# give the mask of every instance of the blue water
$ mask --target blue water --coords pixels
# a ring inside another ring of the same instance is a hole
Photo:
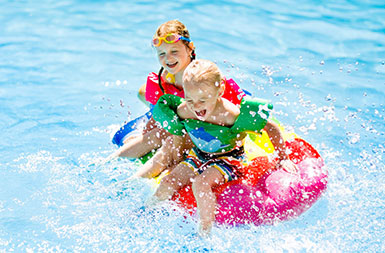
[[[48,1],[20,1],[2,0],[0,11],[0,239],[0,252],[49,251],[71,252],[88,251],[245,252],[385,252],[385,168],[384,164],[385,142],[385,4],[382,0],[296,1],[177,1],[161,4],[156,1]],[[216,61],[227,77],[231,77],[253,94],[273,101],[278,119],[315,146],[325,160],[329,173],[328,191],[312,208],[297,219],[272,226],[215,227],[211,239],[202,239],[196,236],[196,220],[166,206],[157,212],[138,215],[135,211],[155,189],[145,180],[124,184],[138,165],[126,160],[119,160],[103,166],[91,165],[117,149],[111,143],[111,136],[123,122],[146,111],[136,97],[137,89],[144,83],[148,73],[160,68],[149,42],[158,25],[176,17],[186,24],[197,48],[197,57]]]

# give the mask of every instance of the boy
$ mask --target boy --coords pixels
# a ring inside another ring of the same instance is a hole
[[[154,196],[157,201],[168,199],[183,186],[192,182],[192,188],[197,204],[200,220],[199,231],[202,236],[210,233],[212,225],[215,220],[216,200],[211,188],[232,180],[237,177],[239,169],[243,166],[244,157],[243,140],[247,131],[259,132],[263,129],[267,132],[271,141],[277,152],[278,161],[277,166],[291,171],[297,171],[294,163],[287,159],[286,148],[278,126],[268,121],[269,112],[273,106],[262,101],[249,98],[243,98],[240,108],[222,97],[224,90],[224,84],[222,75],[215,63],[205,60],[195,60],[186,69],[183,75],[183,87],[186,99],[171,95],[162,96],[154,109],[154,119],[160,123],[162,127],[174,135],[174,143],[185,143],[183,135],[188,134],[195,146],[191,150],[184,161],[180,162],[167,176],[163,178]],[[173,151],[165,148],[169,145],[165,145],[158,151],[164,158]]]

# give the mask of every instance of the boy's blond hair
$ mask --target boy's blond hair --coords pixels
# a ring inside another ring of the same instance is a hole
[[[183,83],[187,83],[202,84],[200,83],[210,84],[214,85],[219,88],[223,80],[222,74],[217,65],[210,61],[202,59],[192,61],[184,71],[183,78]]]

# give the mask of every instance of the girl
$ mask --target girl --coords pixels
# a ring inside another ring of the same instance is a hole
[[[195,58],[195,48],[190,38],[190,34],[184,24],[177,20],[171,20],[159,26],[152,40],[152,46],[156,48],[157,55],[161,68],[158,74],[150,73],[147,79],[147,83],[140,88],[139,93],[139,98],[149,104],[155,105],[162,94],[171,94],[184,98],[184,93],[182,85],[182,79],[183,73],[186,68]],[[156,125],[154,119],[150,118],[141,134],[127,138],[119,149],[106,160],[110,160],[117,157],[128,157],[135,158],[140,157],[162,146],[163,142],[170,134]],[[227,79],[225,82],[225,90],[222,96],[238,106],[244,94],[244,93],[232,79]],[[161,171],[145,171],[141,170],[140,176],[150,178],[156,176]]]

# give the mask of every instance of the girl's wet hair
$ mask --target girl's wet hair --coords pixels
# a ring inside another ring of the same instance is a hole
[[[157,36],[163,37],[164,36],[171,33],[175,33],[187,38],[190,38],[189,32],[184,24],[177,20],[170,20],[160,25],[157,30],[155,34]],[[189,47],[189,42],[185,41],[182,40],[182,41],[185,45]]]

